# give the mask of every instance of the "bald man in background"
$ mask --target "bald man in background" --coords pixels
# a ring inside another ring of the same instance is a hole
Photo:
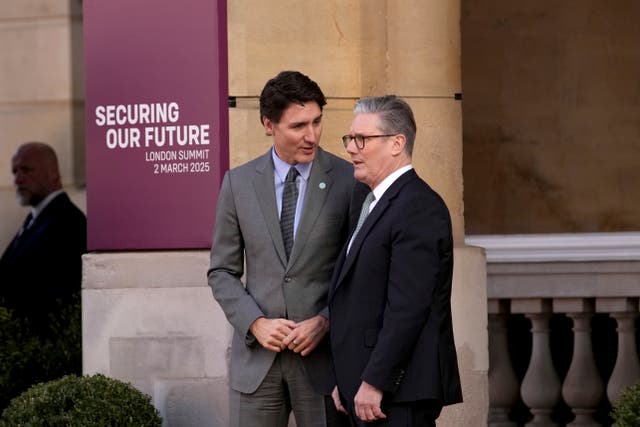
[[[70,303],[79,302],[81,282],[81,257],[86,251],[86,218],[83,212],[73,204],[62,188],[56,153],[49,145],[38,142],[29,142],[20,146],[12,158],[12,170],[17,198],[20,205],[32,208],[20,229],[0,259],[0,305],[10,310],[14,318],[25,320],[30,332],[37,334],[46,333],[51,315]]]

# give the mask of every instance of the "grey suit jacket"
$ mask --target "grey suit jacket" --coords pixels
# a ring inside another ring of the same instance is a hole
[[[249,327],[258,317],[287,318],[297,322],[323,313],[328,318],[327,299],[329,284],[336,259],[347,237],[349,204],[354,181],[352,164],[318,148],[308,182],[304,204],[289,262],[287,262],[279,224],[274,183],[274,169],[270,149],[265,155],[229,171],[225,175],[218,201],[208,281],[214,295],[234,329],[230,360],[230,385],[235,390],[246,393],[253,393],[263,380],[272,364],[277,353],[265,350],[249,332]],[[333,385],[333,372],[327,338],[303,360],[307,376],[317,392],[329,394]],[[245,283],[240,280],[246,272]]]

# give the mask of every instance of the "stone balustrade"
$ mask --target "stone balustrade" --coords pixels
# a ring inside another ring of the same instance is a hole
[[[485,247],[487,258],[487,284],[490,363],[489,378],[489,393],[490,407],[488,425],[494,427],[525,426],[611,426],[610,406],[625,388],[640,379],[636,323],[639,317],[640,277],[640,233],[595,233],[587,234],[507,236],[469,236],[466,244]]]

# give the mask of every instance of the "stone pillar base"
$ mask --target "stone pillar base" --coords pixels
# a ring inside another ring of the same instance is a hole
[[[461,377],[463,396],[463,403],[445,407],[437,422],[438,427],[476,427],[487,426],[489,405],[488,382],[489,357],[488,346],[488,324],[486,282],[486,261],[483,249],[467,246],[455,247],[454,258],[454,269],[452,299],[452,307],[454,334],[458,355],[458,360]]]

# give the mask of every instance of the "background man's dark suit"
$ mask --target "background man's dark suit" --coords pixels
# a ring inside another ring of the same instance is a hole
[[[81,280],[81,255],[86,252],[86,219],[84,213],[74,205],[65,193],[60,193],[40,213],[29,228],[11,242],[0,260],[0,284],[2,305],[13,310],[16,316],[27,319],[37,329],[46,323],[48,314],[62,303],[68,302],[70,298],[79,296]]]
[[[19,146],[11,160],[11,166],[18,204],[32,208],[21,228],[0,259],[0,302],[3,325],[0,349],[0,360],[3,364],[0,379],[0,412],[8,401],[33,384],[53,379],[68,374],[81,374],[80,294],[82,275],[81,255],[86,252],[86,218],[63,191],[56,153],[51,146],[38,142],[29,142]]]

